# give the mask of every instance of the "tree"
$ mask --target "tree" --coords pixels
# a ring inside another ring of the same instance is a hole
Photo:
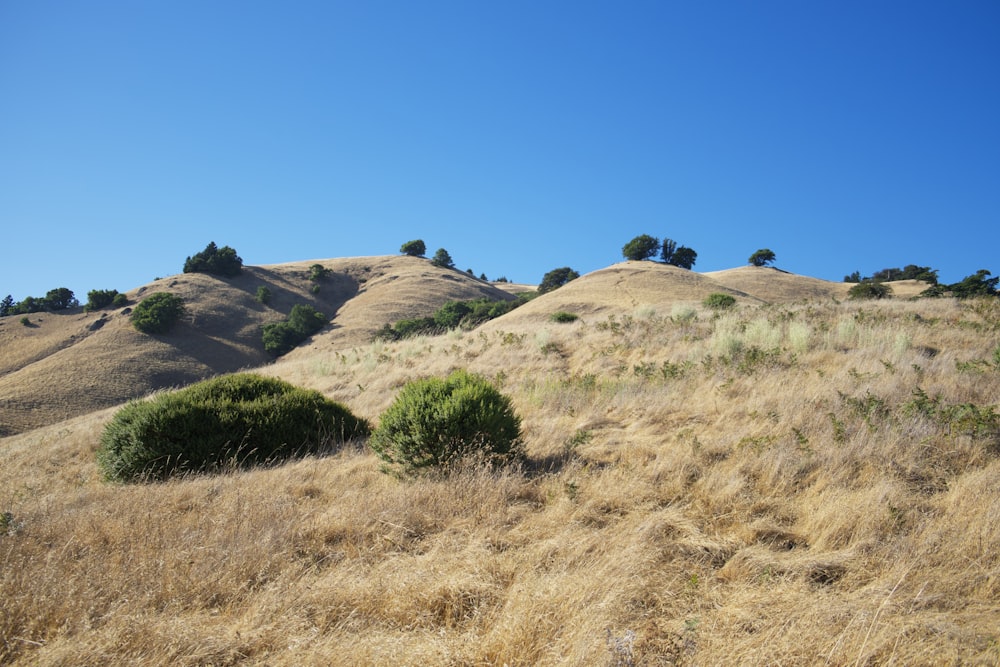
[[[426,246],[423,240],[418,239],[416,240],[408,241],[401,246],[400,251],[402,253],[411,256],[420,257],[424,257],[426,253]]]
[[[669,264],[682,268],[690,270],[696,262],[697,254],[694,250],[685,246],[679,246],[673,254],[673,256]]]
[[[749,258],[748,263],[754,266],[759,267],[765,266],[774,262],[776,258],[775,254],[772,250],[764,248],[766,249],[760,249],[753,253]]]
[[[444,268],[454,269],[455,267],[453,260],[447,250],[443,248],[439,248],[430,262],[436,266]]]
[[[937,284],[923,292],[921,296],[942,296],[949,294],[957,298],[985,297],[998,295],[997,287],[1000,277],[986,278],[992,274],[989,270],[982,269],[959,282],[949,285]]]
[[[61,287],[48,291],[44,299],[44,307],[48,310],[55,311],[78,307],[80,302],[75,298],[74,292],[65,287]]]
[[[849,299],[880,299],[891,298],[892,294],[892,290],[890,286],[886,285],[882,282],[866,279],[852,286],[848,292]]]
[[[552,270],[545,274],[537,290],[538,294],[543,294],[554,290],[579,277],[579,273],[569,267],[563,267]]]
[[[88,293],[88,300],[84,307],[85,311],[99,310],[105,308],[113,303],[115,297],[119,294],[117,290],[112,289],[110,290],[90,290]]]
[[[661,258],[664,263],[670,264],[677,247],[676,242],[668,238],[664,238],[662,243],[661,254]]]
[[[660,242],[655,238],[651,236],[643,234],[634,238],[622,247],[622,253],[626,260],[639,261],[649,259],[656,255],[660,248]]]
[[[218,248],[214,241],[209,243],[203,251],[187,258],[183,268],[183,273],[192,273],[197,272],[232,277],[239,275],[242,270],[243,260],[239,257],[234,249],[228,246]]]
[[[130,316],[133,326],[141,332],[151,334],[165,334],[186,310],[182,299],[174,294],[163,292],[158,292],[151,295],[136,305]]]
[[[13,314],[13,310],[15,305],[12,295],[6,295],[0,303],[0,317],[8,315]]]

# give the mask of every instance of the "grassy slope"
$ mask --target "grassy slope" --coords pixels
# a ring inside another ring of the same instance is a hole
[[[381,325],[406,317],[423,316],[450,299],[509,298],[508,293],[462,274],[432,267],[427,261],[409,257],[359,258],[313,260],[259,267],[246,267],[242,275],[230,280],[199,274],[185,274],[161,279],[128,293],[131,306],[155,291],[170,291],[185,299],[189,314],[166,336],[147,336],[134,331],[124,308],[97,312],[41,313],[29,316],[34,326],[22,326],[19,315],[0,319],[0,436],[17,433],[116,404],[157,389],[182,385],[213,375],[266,364],[272,359],[263,350],[260,327],[283,318],[297,302],[309,304],[337,321],[313,340],[339,349],[366,341]],[[333,272],[313,294],[308,267],[319,262]],[[267,307],[254,299],[259,286],[267,286],[273,297]]]
[[[402,482],[380,474],[376,460],[360,447],[275,468],[147,486],[108,486],[99,482],[92,454],[110,409],[3,440],[0,449],[0,510],[11,513],[11,528],[0,540],[0,661],[21,664],[556,664],[723,664],[995,664],[1000,657],[1000,465],[996,424],[980,412],[979,424],[912,409],[917,386],[944,405],[997,406],[1000,372],[987,361],[1000,341],[1000,306],[946,300],[855,304],[825,300],[767,307],[743,296],[738,310],[718,317],[690,305],[701,292],[670,295],[673,272],[619,264],[545,296],[477,331],[343,349],[304,350],[264,370],[322,391],[375,419],[406,380],[465,367],[498,379],[523,417],[531,462],[525,471],[466,470],[449,479]],[[570,325],[545,320],[545,310],[572,310],[575,303],[583,317]]]

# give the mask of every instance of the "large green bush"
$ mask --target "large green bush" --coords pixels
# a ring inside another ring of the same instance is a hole
[[[276,462],[290,458],[324,451],[330,444],[368,435],[368,424],[318,392],[299,388],[280,380],[251,374],[237,374],[208,380],[178,391],[158,395],[150,399],[132,401],[118,411],[103,433],[97,455],[98,464],[105,478],[116,481],[156,480],[187,472],[209,472]]]
[[[731,295],[723,293],[711,293],[702,302],[705,307],[717,310],[724,310],[734,307],[736,303],[736,299]]]
[[[369,443],[374,452],[384,461],[388,470],[404,474],[414,474],[429,469],[442,469],[464,458],[477,457],[491,463],[504,463],[518,459],[523,454],[519,418],[515,413],[509,398],[483,377],[463,371],[454,371],[447,379],[431,378],[413,381],[404,386],[393,403],[382,415]]]
[[[848,292],[848,297],[853,300],[866,299],[878,299],[891,298],[892,294],[892,289],[889,285],[879,282],[867,280],[863,280],[850,288]]]
[[[134,327],[143,333],[158,334],[166,333],[183,314],[185,310],[183,299],[173,294],[165,292],[157,292],[139,302],[132,312],[130,318]]]

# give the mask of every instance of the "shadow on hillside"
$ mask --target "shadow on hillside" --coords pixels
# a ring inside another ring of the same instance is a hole
[[[359,293],[360,286],[357,280],[344,273],[333,273],[315,283],[310,282],[307,273],[303,271],[301,279],[291,278],[288,274],[260,267],[246,267],[242,276],[231,284],[256,298],[258,287],[266,287],[271,293],[268,304],[260,304],[260,309],[271,309],[283,313],[288,313],[294,305],[305,303],[316,308],[332,319],[343,305]],[[318,291],[314,293],[310,289],[318,285]]]

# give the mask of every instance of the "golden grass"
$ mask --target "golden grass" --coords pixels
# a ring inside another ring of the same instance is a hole
[[[0,663],[19,665],[104,664],[166,665],[555,664],[998,664],[1000,652],[1000,439],[995,418],[1000,374],[991,357],[1000,342],[1000,306],[944,300],[865,304],[824,301],[762,307],[745,298],[738,310],[718,316],[693,305],[674,312],[669,302],[608,314],[599,307],[572,324],[543,323],[540,313],[500,318],[481,330],[292,356],[262,370],[323,392],[374,420],[405,381],[462,367],[496,378],[523,417],[530,460],[524,469],[491,472],[472,466],[449,477],[400,481],[384,474],[362,444],[278,467],[150,485],[109,486],[101,482],[92,456],[110,410],[0,440],[0,512],[8,512],[0,544]],[[943,416],[945,406],[977,405],[978,423]],[[917,408],[917,387],[943,411]]]

